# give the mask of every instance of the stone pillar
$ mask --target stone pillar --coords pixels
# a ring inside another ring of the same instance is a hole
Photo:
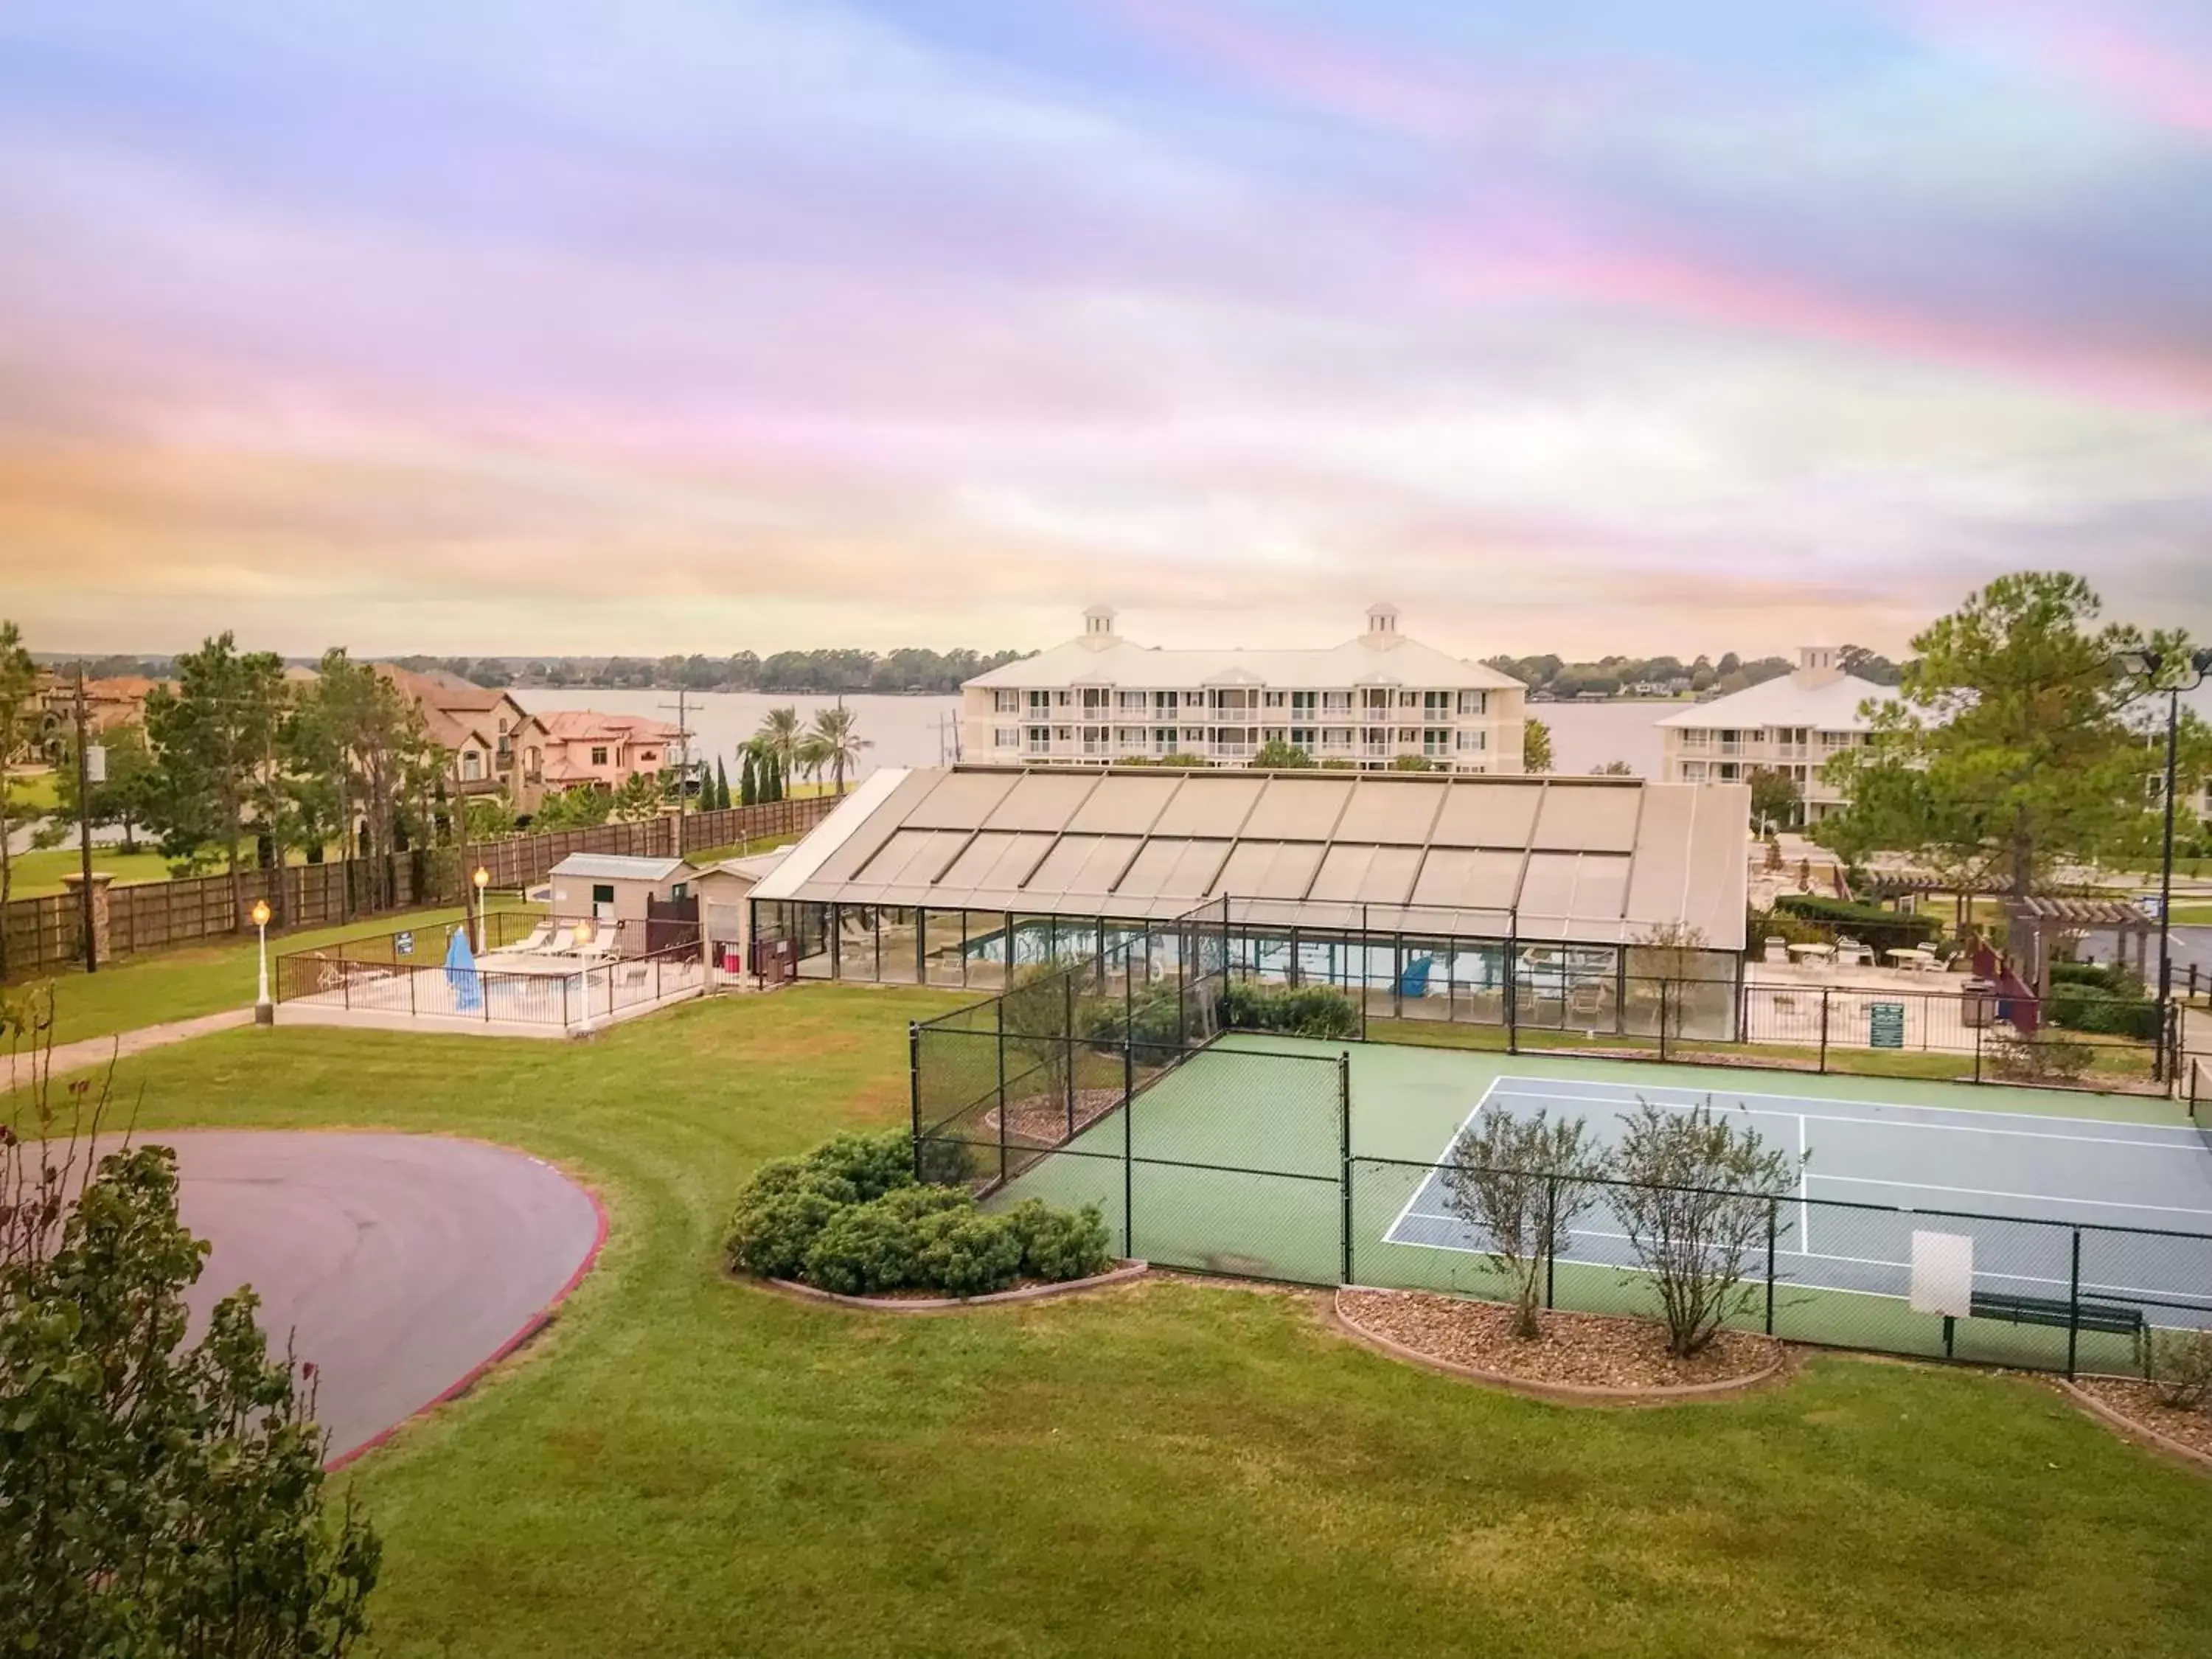
[[[102,965],[110,960],[110,907],[109,887],[113,878],[111,872],[95,870],[91,875],[90,920],[94,960]],[[82,871],[65,872],[62,878],[81,916],[84,914],[82,901],[79,896],[85,880]]]

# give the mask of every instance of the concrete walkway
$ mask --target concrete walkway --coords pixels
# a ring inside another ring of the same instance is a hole
[[[51,1052],[51,1070],[53,1076],[106,1064],[112,1058],[127,1057],[149,1049],[252,1023],[252,1011],[251,1006],[184,1020],[153,1025],[55,1046]],[[10,1060],[3,1092],[28,1082],[29,1055],[26,1054]]]

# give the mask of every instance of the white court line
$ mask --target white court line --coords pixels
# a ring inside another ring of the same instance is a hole
[[[1798,1115],[1798,1147],[1800,1160],[1799,1195],[1801,1210],[1800,1224],[1800,1237],[1810,1239],[1808,1155],[1807,1139],[1807,1115],[1800,1112]]]
[[[1735,1099],[1764,1099],[1790,1103],[1861,1106],[1891,1111],[1945,1113],[2037,1122],[2080,1123],[2106,1128],[2124,1127],[2184,1136],[2195,1136],[2199,1133],[2191,1127],[2136,1122],[2122,1119],[2088,1119],[1961,1107],[1929,1106],[1907,1103],[1709,1088],[1701,1090],[1680,1085],[1651,1085],[1651,1092],[1722,1094]],[[1591,1091],[1627,1091],[1625,1101],[1618,1095],[1607,1097],[1609,1103],[1634,1103],[1638,1097],[1634,1085],[1573,1079],[1547,1079],[1523,1074],[1500,1077],[1492,1082],[1518,1082],[1549,1086],[1578,1085]]]
[[[1447,1158],[1459,1137],[1480,1113],[1498,1087],[1500,1079],[1493,1078],[1468,1114],[1454,1132],[1443,1152]],[[1431,1180],[1439,1178],[1439,1166],[1432,1161],[1428,1173],[1414,1189],[1384,1237],[1386,1240],[1401,1225]]]
[[[1942,1186],[1928,1182],[1823,1174],[1819,1178],[1844,1184],[1869,1184],[1912,1190],[2042,1203],[2116,1208],[2178,1215],[2212,1217],[2212,1210],[2175,1206],[2143,1204],[2060,1194],[2025,1194],[2001,1190]],[[1981,1218],[2015,1221],[2045,1226],[2073,1224],[2058,1217],[1992,1217]]]
[[[2091,1136],[1990,1127],[1980,1124],[1923,1122],[1867,1115],[1811,1114],[1743,1108],[1743,1115],[1753,1117],[1769,1116],[1857,1125],[1864,1127],[1972,1133],[2061,1141],[2072,1146],[2100,1144],[2130,1146],[2154,1152],[2168,1150],[2166,1143],[2130,1136]],[[1582,1103],[1615,1105],[1643,1103],[1632,1098],[1626,1101],[1595,1097],[1562,1098],[1556,1096],[1524,1097],[1508,1090],[1503,1098],[1534,1097],[1552,1105]],[[2136,1126],[2185,1135],[2184,1150],[2195,1150],[2200,1136],[2193,1127],[2168,1131],[2168,1126]],[[1654,1101],[1648,1103],[1661,1109],[1693,1110],[1704,1102]],[[1882,1109],[1899,1111],[1952,1110],[1890,1105]],[[1791,1097],[1767,1096],[1759,1098],[1786,1100]]]

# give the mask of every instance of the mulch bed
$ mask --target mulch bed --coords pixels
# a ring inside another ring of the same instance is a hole
[[[2111,1411],[2212,1461],[2212,1410],[2182,1410],[2162,1403],[2154,1386],[2140,1381],[2117,1378],[2082,1376],[2073,1386]]]
[[[1028,1146],[1056,1146],[1070,1138],[1068,1102],[1064,1093],[1048,1093],[1007,1103],[1007,1139],[1016,1144]],[[1074,1132],[1078,1133],[1121,1104],[1122,1093],[1117,1087],[1076,1090],[1074,1097]],[[983,1125],[992,1135],[998,1133],[1000,1113],[995,1107],[983,1114]]]
[[[1775,1366],[1784,1356],[1781,1343],[1759,1334],[1723,1330],[1702,1352],[1685,1361],[1668,1352],[1665,1328],[1656,1322],[1559,1311],[1543,1313],[1538,1338],[1524,1341],[1511,1335],[1511,1308],[1436,1294],[1346,1288],[1339,1295],[1339,1310],[1353,1324],[1433,1359],[1530,1383],[1627,1391],[1712,1385],[1754,1377]]]

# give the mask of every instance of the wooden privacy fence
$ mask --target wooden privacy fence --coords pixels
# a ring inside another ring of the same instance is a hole
[[[485,867],[492,887],[514,890],[544,879],[561,860],[577,853],[673,857],[678,842],[675,819],[667,815],[653,820],[510,836],[494,842],[434,847],[391,855],[381,873],[368,858],[243,872],[237,905],[228,874],[109,887],[106,955],[114,957],[246,931],[254,901],[266,897],[281,927],[322,927],[391,909],[462,902],[473,868]],[[13,900],[0,913],[0,975],[12,979],[81,961],[82,903],[74,893]],[[685,815],[682,827],[686,848],[719,847],[747,839],[804,833],[834,809],[837,798],[824,794]]]

